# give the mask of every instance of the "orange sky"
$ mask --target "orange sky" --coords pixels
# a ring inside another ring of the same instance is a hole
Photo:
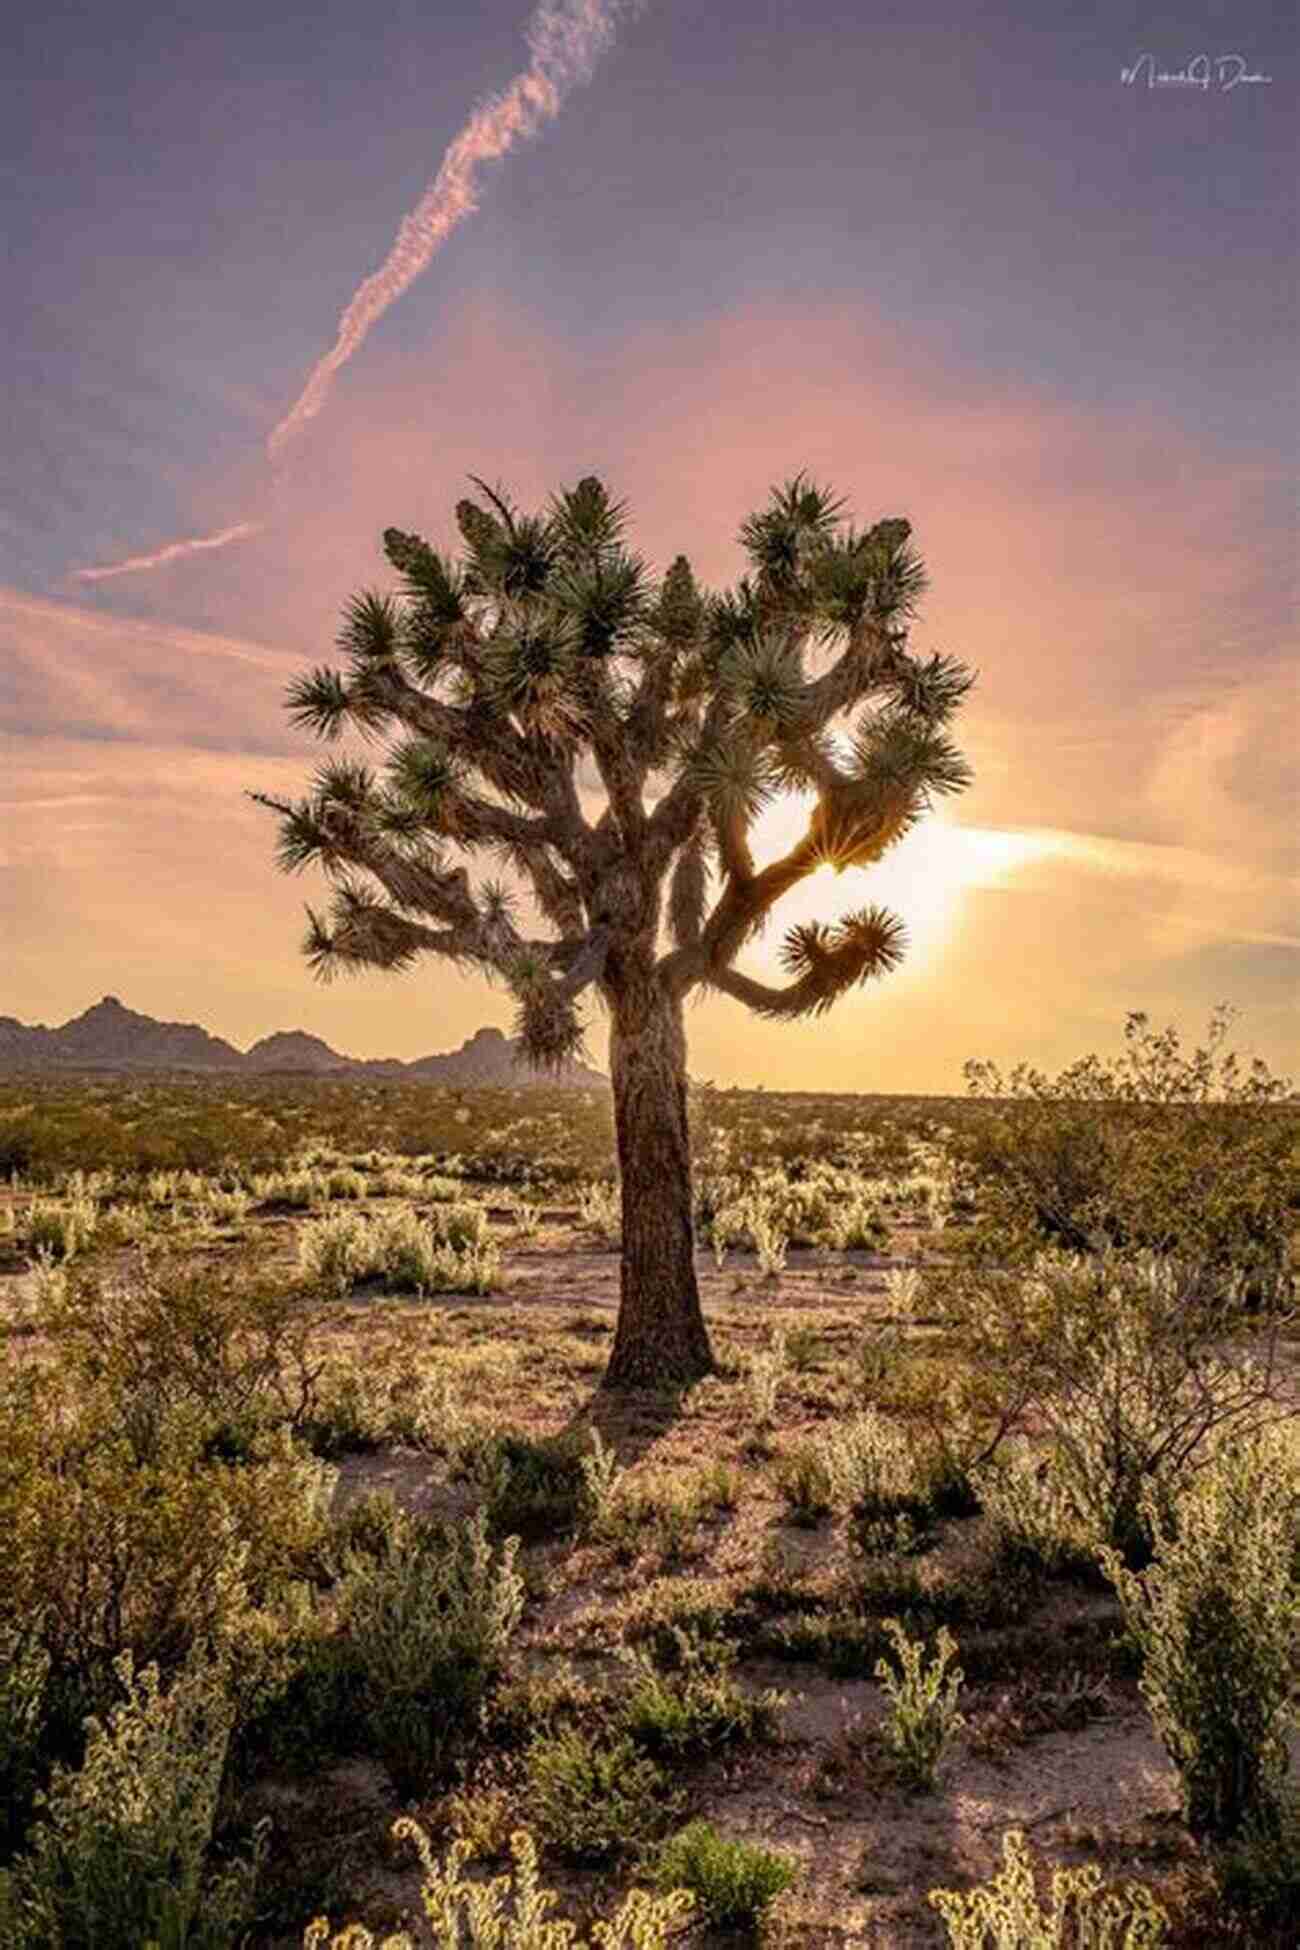
[[[1255,519],[1277,481],[1251,453],[1196,443],[1151,411],[1081,409],[1043,384],[992,383],[939,344],[920,343],[853,306],[806,302],[739,306],[704,328],[622,337],[598,367],[535,318],[481,291],[445,309],[435,334],[341,385],[304,458],[252,512],[266,529],[228,550],[166,567],[107,601],[0,590],[0,625],[16,702],[0,821],[9,939],[0,1012],[57,1023],[109,991],[152,1015],[197,1020],[242,1046],[273,1029],[300,1025],[352,1054],[418,1056],[510,1016],[502,993],[440,966],[316,987],[297,955],[302,903],[321,889],[275,872],[272,822],[241,797],[242,789],[298,790],[317,749],[286,726],[282,685],[306,661],[328,656],[339,605],[359,584],[386,578],[377,532],[389,522],[450,542],[452,506],[471,470],[504,480],[525,503],[593,468],[632,503],[635,542],[661,565],[682,548],[711,583],[739,572],[735,530],[775,480],[803,466],[847,495],[860,519],[908,513],[933,581],[913,642],[963,656],[981,675],[960,725],[976,784],[878,873],[818,877],[822,913],[884,897],[910,925],[915,946],[906,967],[814,1023],[762,1025],[719,997],[691,1009],[691,1068],[696,1075],[774,1087],[955,1091],[968,1055],[1057,1063],[1115,1043],[1128,1008],[1197,1030],[1220,998],[1243,1007],[1238,1040],[1287,1070],[1297,1047],[1296,674],[1285,650],[1280,540]],[[809,912],[804,889],[747,961],[760,969],[788,921]],[[214,479],[213,513],[239,485]],[[603,1065],[605,1032],[597,1019],[589,1048]]]

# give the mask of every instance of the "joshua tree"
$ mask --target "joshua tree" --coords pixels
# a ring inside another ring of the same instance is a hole
[[[404,969],[428,953],[502,979],[517,1002],[516,1032],[534,1065],[559,1067],[582,1046],[579,1000],[591,988],[607,1010],[623,1219],[620,1316],[606,1383],[625,1386],[691,1381],[713,1367],[694,1266],[683,1002],[700,986],[732,997],[763,1017],[789,1019],[825,1011],[850,988],[897,965],[905,944],[900,920],[878,907],[791,929],[783,947],[788,986],[768,986],[732,966],[780,898],[820,865],[869,866],[922,815],[935,795],[961,791],[971,774],[946,727],[974,679],[956,659],[910,654],[906,627],[926,580],[905,519],[886,519],[863,531],[848,524],[841,502],[800,475],[740,529],[753,572],[718,596],[701,590],[683,556],[658,580],[625,543],[625,511],[593,477],[557,495],[543,514],[524,514],[478,480],[481,499],[456,506],[464,553],[454,562],[414,535],[387,529],[384,552],[402,579],[400,594],[361,593],[347,605],[339,641],[346,669],[315,668],[289,688],[292,718],[330,741],[346,729],[386,743],[382,771],[342,756],[324,762],[297,804],[253,795],[281,815],[280,864],[293,871],[317,862],[335,883],[327,918],[310,911],[304,954],[322,978],[346,968]],[[748,834],[759,810],[782,789],[811,795],[808,832],[784,857],[757,867]],[[523,887],[539,920],[528,921],[508,884],[470,881],[465,857],[494,855]]]

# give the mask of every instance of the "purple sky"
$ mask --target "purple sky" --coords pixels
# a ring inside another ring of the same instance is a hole
[[[1129,1007],[1197,1029],[1220,998],[1241,1007],[1240,1041],[1285,1070],[1296,1065],[1300,694],[1294,646],[1296,23],[1279,5],[1188,9],[907,7],[649,4],[620,14],[592,63],[476,181],[478,207],[451,227],[422,274],[391,299],[271,464],[266,446],[476,107],[528,68],[527,10],[496,1],[368,12],[340,0],[267,19],[261,6],[81,9],[55,3],[20,22],[0,127],[7,454],[0,509],[2,1013],[56,1022],[109,990],[151,1013],[199,1018],[236,1041],[298,1023],[357,1053],[420,1054],[509,1014],[503,996],[437,968],[318,990],[297,956],[301,900],[320,891],[276,875],[271,830],[239,790],[300,785],[313,749],[288,729],[278,696],[303,659],[328,656],[341,601],[385,572],[377,535],[390,522],[444,540],[468,471],[508,482],[525,501],[594,468],[632,502],[638,543],[661,564],[682,548],[717,583],[739,571],[735,530],[773,482],[805,466],[848,495],[860,517],[907,512],[934,578],[916,641],[968,656],[982,676],[964,724],[978,779],[932,847],[899,864],[886,888],[918,944],[908,969],[816,1025],[760,1026],[720,999],[692,1014],[692,1068],[721,1080],[952,1090],[966,1054],[1056,1062],[1115,1041]],[[243,538],[99,581],[77,575],[234,529]],[[1206,55],[1208,88],[1146,84]],[[817,895],[856,904],[848,876]]]

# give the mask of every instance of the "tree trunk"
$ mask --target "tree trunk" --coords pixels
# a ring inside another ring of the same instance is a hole
[[[604,1385],[615,1388],[668,1387],[691,1382],[714,1371],[714,1361],[700,1303],[695,1267],[684,1036],[680,1001],[668,996],[653,976],[613,999],[610,1057],[622,1194],[621,1297],[616,1336]]]

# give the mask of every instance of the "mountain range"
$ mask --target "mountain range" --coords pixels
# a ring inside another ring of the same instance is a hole
[[[482,1027],[458,1049],[413,1060],[352,1058],[335,1051],[320,1038],[299,1030],[276,1032],[257,1041],[246,1053],[194,1023],[163,1022],[131,1010],[111,994],[60,1027],[28,1026],[11,1017],[0,1017],[0,1073],[78,1070],[143,1071],[183,1071],[251,1075],[284,1072],[363,1077],[421,1079],[454,1086],[524,1086],[541,1082],[580,1087],[604,1085],[607,1078],[580,1062],[570,1062],[559,1075],[539,1075],[521,1057],[517,1043],[495,1028]]]

